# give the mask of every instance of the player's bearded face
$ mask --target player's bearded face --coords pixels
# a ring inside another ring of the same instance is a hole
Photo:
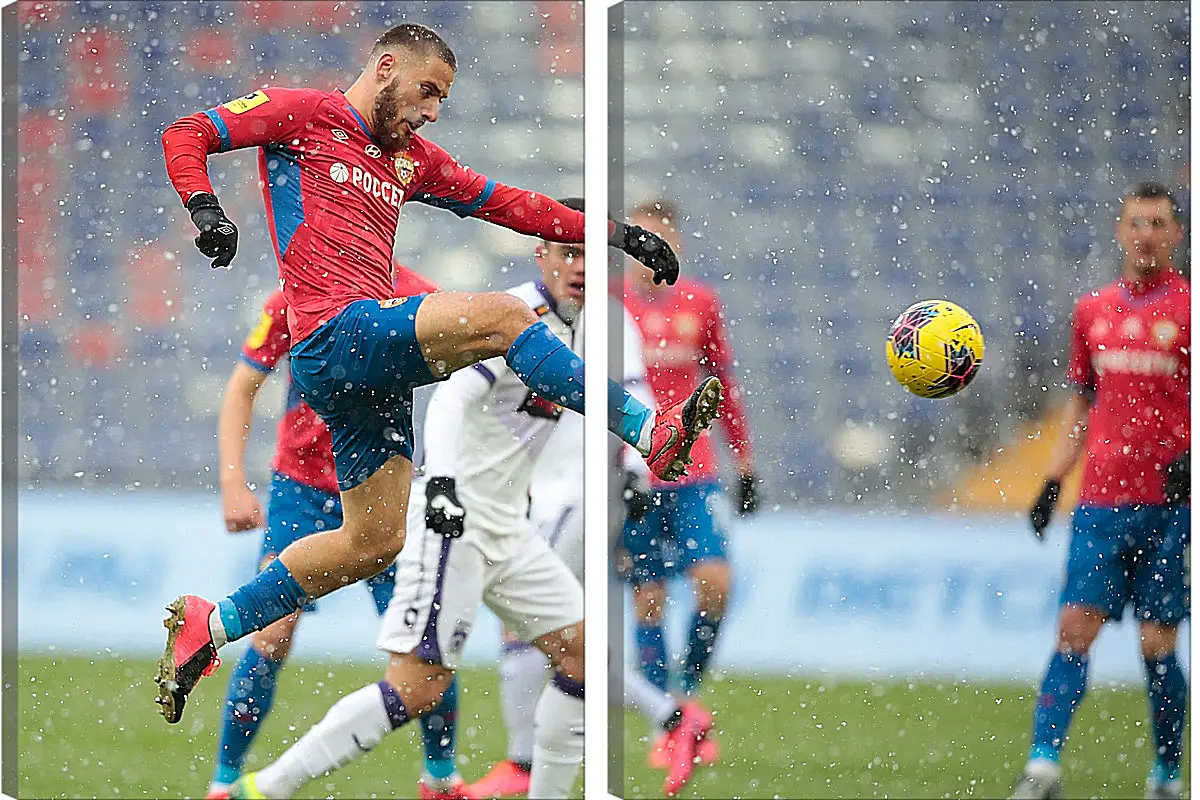
[[[426,58],[421,60],[401,62],[407,68],[378,90],[374,103],[372,124],[380,144],[390,151],[399,151],[407,146],[418,128],[427,122],[435,122],[438,117],[440,104],[448,92],[455,73],[445,62],[435,58]]]

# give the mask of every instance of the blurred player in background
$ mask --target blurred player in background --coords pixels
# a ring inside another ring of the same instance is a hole
[[[276,762],[233,786],[234,797],[290,797],[305,783],[343,765],[374,746],[395,727],[394,704],[376,702],[382,688],[384,698],[400,693],[435,694],[452,679],[479,608],[485,602],[517,639],[532,643],[549,659],[555,675],[537,699],[529,792],[536,798],[562,798],[570,792],[583,757],[584,638],[582,585],[544,539],[536,534],[528,518],[530,485],[535,462],[564,409],[526,387],[500,356],[456,373],[434,391],[424,423],[425,470],[416,485],[425,487],[409,508],[410,537],[397,560],[396,590],[381,627],[379,647],[391,654],[385,680],[347,695]],[[546,257],[538,248],[543,279],[510,289],[559,337],[569,342],[583,301],[583,271],[569,258]],[[433,785],[422,779],[422,797],[464,797],[460,787]],[[564,203],[580,209],[583,201],[571,197]]]
[[[1150,182],[1138,185],[1124,198],[1115,233],[1125,257],[1121,279],[1083,296],[1076,304],[1067,377],[1076,392],[1069,401],[1066,433],[1056,445],[1040,496],[1031,512],[1031,525],[1040,540],[1050,521],[1063,479],[1086,447],[1082,489],[1072,522],[1072,537],[1058,623],[1057,644],[1038,694],[1029,761],[1012,794],[1013,798],[1055,798],[1062,792],[1060,758],[1070,724],[1087,690],[1088,652],[1106,620],[1119,620],[1130,603],[1139,626],[1156,757],[1147,782],[1147,798],[1180,798],[1184,786],[1180,772],[1188,684],[1176,658],[1177,626],[1189,616],[1188,548],[1190,535],[1190,284],[1174,269],[1173,256],[1184,236],[1177,204],[1164,186]]]
[[[693,584],[698,602],[676,686],[686,695],[695,694],[714,649],[732,580],[727,553],[727,504],[718,477],[718,453],[711,437],[702,437],[694,450],[694,463],[686,480],[670,487],[656,480],[650,508],[644,519],[628,523],[624,542],[632,560],[631,576],[637,620],[636,640],[642,670],[651,683],[663,690],[669,687],[669,672],[663,621],[667,579],[672,575],[671,563],[676,557]],[[659,403],[672,402],[689,391],[686,387],[706,375],[718,376],[726,390],[721,422],[739,475],[737,507],[742,516],[755,513],[758,502],[749,431],[741,395],[733,374],[733,358],[726,337],[721,306],[713,290],[694,280],[683,280],[670,287],[657,287],[650,273],[635,264],[625,281],[625,303],[638,325],[643,339],[648,380]],[[672,204],[659,199],[638,205],[630,219],[663,237],[677,253],[680,246],[679,212]],[[715,742],[707,742],[705,760],[715,758]]]
[[[584,577],[584,536],[583,513],[584,448],[583,417],[568,413],[559,420],[534,468],[531,487],[530,522],[582,584]],[[507,758],[495,764],[486,776],[466,788],[473,799],[528,795],[535,734],[535,705],[547,678],[547,659],[541,651],[507,632],[501,655],[501,702],[507,734]],[[616,662],[608,681],[623,684],[625,706],[634,708],[661,727],[668,738],[670,753],[665,791],[671,797],[686,784],[694,768],[693,758],[696,745],[711,730],[711,715],[696,702],[681,704],[669,694],[652,686],[639,674]],[[624,310],[623,351],[623,387],[644,402],[654,403],[646,384],[641,338],[631,316]],[[572,275],[572,285],[582,290],[585,261],[583,246],[543,242],[535,255],[543,268]],[[644,515],[648,501],[648,475],[643,461],[622,447],[618,459],[626,476],[626,494]],[[572,349],[583,351],[583,311],[581,307],[577,319],[572,318]],[[620,521],[624,515],[624,503],[615,518]]]
[[[328,428],[300,397],[289,378],[286,410],[278,425],[269,502],[258,570],[262,568],[293,540],[341,525],[341,509]],[[267,377],[287,355],[289,342],[285,300],[279,290],[267,298],[258,323],[244,342],[240,359],[227,383],[218,421],[221,496],[226,529],[233,534],[258,529],[264,523],[261,504],[245,478],[244,459],[252,424],[254,403]],[[228,797],[228,787],[240,776],[248,750],[271,710],[281,670],[290,652],[300,610],[255,633],[247,650],[231,674],[224,707],[215,770],[206,796],[210,800]],[[456,686],[451,685],[437,710],[421,718],[428,770],[449,782],[457,781],[453,758],[445,755],[452,726]],[[392,595],[395,565],[365,581],[379,614],[383,614]],[[396,263],[394,270],[395,289],[400,294],[419,294],[437,291],[434,284]],[[315,611],[313,603],[301,611]]]
[[[342,526],[291,543],[257,576],[217,603],[192,595],[179,596],[169,607],[167,643],[156,675],[157,701],[167,722],[177,723],[194,684],[216,669],[218,648],[286,617],[315,598],[384,570],[402,549],[412,476],[412,391],[488,358],[502,356],[518,377],[545,398],[582,413],[584,363],[518,297],[502,292],[397,296],[391,284],[391,256],[402,204],[414,200],[487,220],[525,234],[568,243],[583,240],[584,215],[538,193],[496,183],[455,162],[445,151],[415,132],[435,120],[456,76],[456,57],[444,40],[428,27],[409,23],[390,28],[375,44],[360,75],[346,91],[268,88],[175,122],[162,135],[169,177],[200,232],[196,245],[219,267],[229,266],[237,250],[237,230],[219,205],[207,172],[209,154],[260,146],[260,170],[288,313],[292,375],[305,400],[329,425],[343,510]],[[655,414],[610,380],[608,428],[639,450],[659,477],[676,480],[690,461],[690,448],[718,411],[721,383],[711,378],[687,397]],[[662,239],[634,226],[609,223],[610,243],[655,269],[657,280],[676,281],[678,261]],[[379,709],[400,707],[390,718],[398,725],[426,711],[442,696],[438,691],[382,692],[375,699]]]

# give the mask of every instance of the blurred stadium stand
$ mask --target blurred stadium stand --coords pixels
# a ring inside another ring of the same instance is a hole
[[[1187,3],[977,2],[890,3],[625,3],[625,202],[629,205],[661,193],[684,204],[687,270],[713,282],[721,292],[747,391],[768,496],[778,503],[852,501],[869,505],[930,505],[962,473],[1020,437],[1058,395],[1072,303],[1077,294],[1115,277],[1120,267],[1111,229],[1119,195],[1136,180],[1162,180],[1187,207],[1191,102]],[[951,401],[919,401],[891,382],[882,352],[890,320],[915,300],[941,296],[958,301],[976,316],[986,336],[985,366],[971,388]]]
[[[21,2],[22,49],[19,58],[19,289],[20,337],[19,468],[24,487],[52,481],[148,486],[211,486],[216,455],[215,428],[221,390],[261,302],[276,284],[277,268],[266,232],[254,150],[217,156],[209,163],[214,184],[241,231],[240,251],[232,272],[212,271],[191,243],[195,231],[166,178],[159,139],[164,127],[175,119],[270,85],[346,88],[357,75],[372,41],[392,24],[413,20],[439,28],[456,52],[460,66],[454,93],[429,137],[489,177],[562,196],[582,193],[582,12],[575,3],[219,2]],[[481,222],[462,222],[446,212],[409,204],[397,240],[396,257],[451,289],[503,288],[533,275],[532,241]],[[259,403],[258,433],[248,455],[251,474],[265,479],[283,390]]]

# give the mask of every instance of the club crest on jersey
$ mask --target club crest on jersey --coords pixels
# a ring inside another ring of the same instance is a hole
[[[533,309],[534,313],[539,317],[543,316],[549,312],[550,308],[548,304],[542,304],[537,306]]]
[[[380,309],[386,309],[398,306],[407,300],[408,296],[404,297],[391,298],[379,301]]]
[[[401,185],[407,187],[414,178],[416,166],[416,162],[407,154],[401,153],[394,156],[394,170]]]
[[[560,418],[563,412],[562,407],[542,397],[531,390],[527,394],[526,398],[518,409],[519,412],[527,414],[532,417],[541,419],[556,420]]]
[[[1154,323],[1152,327],[1152,336],[1159,347],[1165,349],[1172,347],[1180,332],[1178,327],[1173,321],[1165,320],[1161,320]]]
[[[241,114],[268,102],[269,98],[264,91],[258,90],[245,96],[226,103],[224,107],[234,114]]]

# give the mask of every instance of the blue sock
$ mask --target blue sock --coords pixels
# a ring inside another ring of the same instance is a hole
[[[695,692],[705,672],[714,649],[721,619],[710,620],[706,614],[698,611],[694,617],[683,662],[683,668],[680,675],[681,690],[689,696]]]
[[[1056,651],[1051,658],[1038,697],[1034,717],[1033,742],[1029,758],[1058,761],[1071,721],[1085,694],[1087,685],[1088,656],[1084,654],[1064,653]]]
[[[226,784],[232,783],[240,776],[246,755],[259,729],[268,715],[273,704],[278,676],[284,662],[270,659],[251,646],[238,662],[230,678],[223,710],[219,744],[213,781]]]
[[[394,583],[397,565],[393,562],[387,569],[377,575],[367,579],[366,583],[371,593],[377,609],[377,613],[381,616],[386,612],[394,590]]]
[[[666,691],[668,679],[667,658],[663,627],[661,624],[653,624],[642,622],[636,627],[636,643],[638,648],[640,667],[645,678],[653,685],[661,690]]]
[[[1155,777],[1162,781],[1168,781],[1178,777],[1182,751],[1188,688],[1185,677],[1173,652],[1162,659],[1144,659],[1148,695],[1157,756]]]
[[[251,632],[259,630],[303,607],[307,600],[305,593],[282,561],[276,558],[261,572],[217,605],[228,640],[232,642]]]
[[[456,722],[458,703],[458,686],[456,676],[450,683],[438,705],[432,711],[420,717],[425,755],[425,770],[434,779],[446,779],[455,774]]]
[[[584,361],[551,332],[544,322],[537,322],[521,333],[512,344],[506,355],[506,362],[519,379],[545,399],[582,414],[584,389]],[[636,446],[642,430],[652,411],[630,395],[617,383],[608,379],[609,412],[608,429],[628,443]]]

